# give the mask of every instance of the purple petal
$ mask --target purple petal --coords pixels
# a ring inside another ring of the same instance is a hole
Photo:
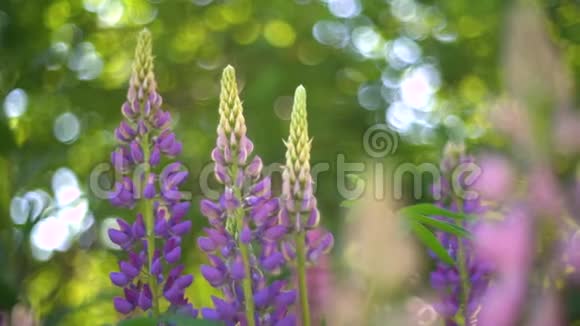
[[[175,156],[179,155],[182,151],[182,143],[179,141],[175,141],[172,145],[167,152],[167,154],[171,156]]]
[[[154,198],[156,194],[155,186],[154,184],[154,180],[149,180],[151,181],[148,181],[144,189],[144,190],[143,194],[145,198],[150,199]],[[155,177],[149,176],[153,178],[150,179],[152,179]]]
[[[181,255],[181,247],[178,246],[169,251],[170,252],[165,253],[165,259],[170,263],[175,263],[180,259]]]
[[[138,304],[141,309],[145,311],[152,307],[152,295],[150,290],[148,286],[145,286],[139,295],[138,300]]]
[[[113,300],[114,306],[115,308],[119,313],[126,314],[130,313],[134,308],[134,307],[130,302],[123,298],[119,297],[115,297]]]
[[[232,188],[228,187],[224,192],[223,197],[222,195],[221,202],[222,204],[227,210],[231,210],[236,208],[239,207],[239,203],[240,204],[235,196]]]
[[[184,221],[176,224],[171,228],[173,233],[180,236],[190,232],[192,226],[192,222],[188,220],[189,221]]]
[[[201,201],[200,206],[201,213],[205,216],[210,219],[216,219],[221,216],[222,212],[219,206],[210,200],[205,199]]]
[[[290,291],[286,291],[279,294],[275,299],[276,305],[278,305],[289,306],[295,302],[296,298],[296,293],[295,289]]]
[[[276,225],[266,230],[263,236],[266,240],[275,241],[276,241],[282,238],[286,233],[286,227],[285,227],[281,225]]]
[[[255,156],[250,164],[246,166],[245,171],[246,174],[253,177],[257,177],[260,175],[263,165],[261,158],[259,156]]]
[[[161,259],[158,258],[153,261],[151,267],[151,273],[154,275],[159,276],[162,272],[162,266]]]
[[[258,196],[258,197],[262,196],[270,191],[271,187],[271,179],[268,177],[266,177],[252,187],[251,192],[254,196]]]
[[[278,252],[273,252],[275,253],[272,253],[268,256],[263,258],[262,261],[262,265],[264,269],[268,271],[272,271],[281,266],[284,262],[284,256],[282,253]]]
[[[205,252],[212,252],[216,249],[216,245],[213,240],[207,237],[199,237],[197,241],[199,248]]]
[[[184,289],[191,285],[193,281],[193,276],[188,274],[189,275],[184,275],[177,278],[174,283],[174,286],[176,286],[182,289]]]
[[[157,222],[155,223],[154,230],[155,234],[159,236],[165,236],[169,227],[166,220],[162,217],[161,218],[157,218]]]
[[[140,145],[135,141],[133,141],[130,146],[130,150],[131,156],[134,162],[141,163],[143,162],[144,157],[143,152]]]
[[[224,165],[216,164],[215,163],[214,169],[214,173],[218,181],[223,184],[227,184],[230,182],[230,178],[228,174]]]
[[[132,229],[132,231],[135,237],[140,238],[144,237],[146,232],[144,223],[143,218],[141,214],[138,214],[136,220],[133,224]]]
[[[159,147],[156,144],[153,148],[149,161],[149,162],[153,167],[157,166],[160,162],[161,158],[161,155]]]
[[[179,185],[186,179],[188,175],[188,171],[180,171],[175,173],[168,176],[166,180],[164,180],[166,185],[171,188]]]
[[[173,145],[175,141],[175,134],[170,132],[169,132],[161,135],[159,139],[160,140],[159,144],[162,150],[164,151],[168,151]]]
[[[205,279],[213,286],[220,286],[223,284],[224,280],[224,274],[220,271],[217,268],[205,265],[201,265],[201,272]]]
[[[306,222],[306,228],[310,228],[310,229],[314,228],[319,224],[320,216],[319,211],[316,209],[312,209],[310,212],[308,219]]]
[[[122,246],[130,240],[130,238],[126,233],[116,229],[109,229],[108,232],[109,237],[113,243],[118,244],[116,245]]]
[[[227,236],[220,231],[213,229],[209,228],[205,228],[205,230],[209,238],[217,245],[221,246],[225,245],[228,241],[228,240]]]
[[[270,298],[270,293],[269,288],[266,287],[254,293],[254,302],[256,305],[256,307],[261,308],[267,305]]]
[[[241,280],[244,278],[245,274],[244,266],[242,261],[240,260],[236,260],[232,263],[230,273],[231,273],[231,277],[235,280]]]
[[[133,111],[131,106],[130,103],[126,102],[122,105],[122,106],[121,110],[123,115],[128,119],[131,120],[135,118],[136,117],[136,113]]]
[[[244,225],[244,226],[241,232],[240,237],[241,242],[245,244],[249,244],[252,238],[252,233],[248,225]]]
[[[177,303],[182,300],[183,294],[183,290],[177,287],[173,286],[172,287],[165,291],[164,290],[164,295],[167,300],[172,303]]]
[[[203,317],[203,319],[212,320],[219,320],[219,318],[220,318],[218,313],[215,309],[207,308],[202,308],[201,312]]]
[[[128,278],[124,273],[116,272],[111,272],[110,274],[110,278],[113,284],[120,287],[123,287],[129,283],[129,279]]]
[[[189,209],[191,203],[183,201],[172,206],[172,218],[178,220],[185,216]]]
[[[119,263],[119,264],[121,272],[126,275],[131,279],[135,278],[138,274],[139,276],[139,269],[136,268],[136,267],[129,263],[124,261],[123,261]]]
[[[217,310],[220,316],[221,317],[225,319],[230,319],[234,318],[237,312],[234,306],[228,303],[221,299],[214,296],[212,296],[212,299]]]
[[[281,247],[282,251],[281,249],[283,255],[286,260],[291,261],[295,258],[296,253],[295,249],[292,244],[291,244],[287,242],[283,242]]]
[[[212,160],[218,164],[223,165],[226,163],[224,158],[220,149],[216,148],[214,148],[211,154]]]

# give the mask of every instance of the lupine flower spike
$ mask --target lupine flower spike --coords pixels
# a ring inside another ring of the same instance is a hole
[[[286,165],[283,172],[283,182],[282,203],[279,215],[279,222],[290,234],[281,245],[281,249],[286,259],[291,261],[296,260],[300,300],[300,308],[302,315],[302,325],[307,326],[311,324],[306,279],[306,262],[315,263],[320,256],[330,251],[334,241],[331,233],[318,227],[320,216],[317,206],[317,202],[313,192],[313,183],[310,171],[310,158],[311,140],[308,134],[308,129],[306,105],[306,92],[303,86],[299,86],[295,92],[294,103],[291,118],[289,137],[285,144],[287,148],[286,157]]]
[[[447,326],[466,325],[476,325],[481,307],[482,296],[489,286],[492,270],[491,265],[474,254],[472,240],[464,238],[461,239],[446,232],[438,231],[437,236],[439,240],[446,249],[451,257],[456,261],[456,265],[450,266],[437,259],[436,268],[430,275],[432,287],[438,292],[439,296],[435,308],[444,319]],[[483,213],[485,209],[479,198],[461,200],[452,189],[451,177],[455,169],[461,165],[474,164],[474,157],[465,155],[463,146],[449,144],[446,148],[441,165],[442,177],[440,181],[440,188],[435,191],[441,191],[440,199],[437,204],[453,211],[462,212],[475,215]],[[476,221],[464,221],[459,225],[471,231],[475,231],[480,227],[480,223]],[[454,222],[449,218],[439,217],[448,222]],[[469,190],[466,185],[462,185],[464,190]]]
[[[262,162],[259,156],[253,154],[253,144],[247,136],[242,106],[238,93],[234,68],[229,66],[224,69],[222,76],[216,146],[212,152],[212,158],[215,164],[215,177],[223,186],[223,191],[217,202],[205,199],[200,204],[202,213],[208,218],[211,228],[206,229],[206,235],[198,239],[198,246],[208,254],[210,264],[201,266],[201,273],[211,285],[221,290],[223,298],[213,297],[214,308],[203,308],[202,313],[204,318],[224,321],[226,325],[258,325],[262,326],[275,325],[295,325],[295,316],[288,313],[289,307],[294,303],[296,295],[294,291],[285,290],[286,283],[282,281],[274,281],[268,284],[265,273],[274,273],[282,267],[285,261],[282,254],[278,251],[280,239],[284,236],[285,228],[277,225],[278,199],[271,196],[270,177],[261,178]]]
[[[122,112],[126,119],[121,122],[115,133],[119,146],[112,154],[111,159],[119,178],[110,197],[111,204],[119,207],[134,208],[138,203],[142,210],[131,225],[121,217],[117,220],[119,228],[108,230],[109,238],[128,254],[128,259],[119,262],[119,271],[110,273],[111,282],[123,289],[124,296],[114,298],[115,309],[122,314],[129,314],[139,310],[146,312],[150,311],[155,317],[160,315],[160,301],[163,297],[169,304],[168,312],[197,316],[196,311],[184,296],[185,289],[192,283],[194,277],[182,273],[184,268],[179,262],[181,254],[181,236],[190,232],[191,222],[183,219],[191,204],[182,200],[178,187],[187,178],[187,173],[179,162],[168,163],[164,168],[160,167],[162,157],[172,158],[179,154],[182,146],[170,129],[171,117],[169,113],[161,109],[162,99],[156,89],[156,83],[153,72],[153,62],[150,33],[145,29],[139,35],[127,99],[122,108]]]

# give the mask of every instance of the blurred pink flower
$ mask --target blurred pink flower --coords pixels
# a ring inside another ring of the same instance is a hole
[[[477,326],[511,326],[515,325],[520,313],[525,297],[525,280],[514,278],[505,278],[494,284],[488,289],[482,301],[482,307],[478,319]]]
[[[312,323],[315,325],[321,324],[324,317],[324,313],[326,309],[325,304],[328,302],[331,295],[333,281],[331,263],[331,258],[327,255],[320,257],[317,264],[307,269],[307,283],[308,287],[309,301],[311,312]]]
[[[515,173],[509,161],[501,156],[493,154],[489,155],[486,155],[477,160],[478,164],[481,169],[481,174],[471,188],[478,193],[483,199],[497,201],[501,201],[507,199],[513,191],[515,182]]]
[[[325,311],[327,311],[327,305],[332,295],[334,280],[332,273],[331,258],[327,255],[321,255],[317,260],[317,264],[308,266],[306,272],[308,291],[308,297],[309,301],[312,325],[320,325],[325,318]],[[326,233],[321,229],[316,229],[309,231],[309,239],[315,239],[324,235]],[[295,276],[294,281],[296,285],[298,281]]]
[[[482,225],[476,230],[474,244],[477,255],[492,264],[497,272],[495,280],[484,295],[478,324],[482,326],[510,326],[515,324],[525,297],[527,286],[527,277],[532,259],[531,219],[524,209],[517,207],[512,209],[505,221],[493,224],[489,223]]]

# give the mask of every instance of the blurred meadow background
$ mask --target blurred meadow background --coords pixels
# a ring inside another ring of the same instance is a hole
[[[108,274],[115,267],[119,253],[105,234],[117,216],[125,214],[93,191],[94,175],[100,164],[106,163],[115,144],[113,131],[121,117],[120,107],[125,97],[137,33],[146,26],[152,32],[156,76],[165,107],[176,119],[175,131],[185,146],[180,159],[190,171],[186,189],[192,193],[192,208],[189,214],[197,234],[207,223],[197,208],[203,195],[199,176],[210,160],[218,117],[217,108],[221,70],[229,63],[237,70],[249,133],[266,165],[285,162],[283,140],[287,135],[294,88],[301,83],[307,88],[313,164],[328,163],[329,170],[318,174],[317,191],[323,224],[334,232],[337,240],[330,265],[336,278],[349,273],[349,239],[377,250],[390,249],[381,256],[367,256],[374,267],[414,276],[410,289],[425,283],[429,261],[422,251],[406,254],[409,262],[400,267],[398,244],[408,249],[415,244],[388,243],[384,240],[392,228],[369,216],[370,227],[386,230],[369,238],[351,234],[364,227],[344,204],[337,178],[345,177],[336,165],[339,154],[348,162],[367,162],[373,158],[364,150],[363,137],[368,127],[385,122],[396,136],[395,149],[377,161],[438,164],[446,142],[464,142],[471,153],[487,151],[509,155],[523,171],[537,161],[548,162],[558,179],[567,184],[575,184],[578,173],[577,159],[580,148],[580,113],[577,109],[580,83],[580,2],[573,0],[523,1],[333,0],[0,0],[0,305],[0,310],[40,320],[43,325],[98,325],[115,323],[119,318],[110,300],[119,290],[111,286]],[[197,276],[188,294],[196,306],[208,305],[214,291],[200,275],[197,267],[204,259],[191,236],[185,239],[187,269]],[[412,179],[403,188],[404,197],[385,204],[396,208],[414,201]],[[580,318],[579,309],[564,308],[566,319]],[[580,300],[569,294],[563,304],[576,307]],[[357,302],[358,296],[344,292],[343,298]],[[391,187],[385,175],[387,198]],[[420,186],[427,190],[431,179]],[[387,287],[400,282],[391,280]]]

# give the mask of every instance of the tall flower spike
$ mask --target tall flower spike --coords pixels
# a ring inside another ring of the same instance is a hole
[[[436,267],[431,273],[430,277],[431,285],[436,291],[438,296],[435,308],[445,321],[445,325],[452,326],[459,325],[458,321],[472,322],[476,320],[482,305],[482,298],[490,283],[490,277],[493,271],[490,264],[476,255],[473,249],[473,244],[471,240],[440,231],[436,231],[436,235],[440,242],[447,250],[449,254],[457,263],[453,265],[448,265],[439,260],[433,252],[429,254],[436,260]],[[474,159],[464,154],[464,147],[460,145],[447,145],[441,163],[442,176],[437,186],[433,190],[434,194],[441,199],[436,204],[454,211],[472,214],[481,214],[486,210],[479,198],[462,200],[455,195],[451,187],[453,170],[462,165],[474,163]],[[459,225],[471,231],[475,231],[481,226],[479,221],[464,221]],[[455,221],[444,217],[438,218],[450,223]],[[462,189],[468,190],[468,185],[462,185]]]
[[[219,111],[220,119],[217,131],[216,147],[212,151],[216,179],[223,184],[223,192],[217,202],[205,199],[200,204],[202,214],[208,218],[211,228],[206,229],[206,235],[198,238],[198,244],[201,250],[207,253],[210,263],[201,267],[202,274],[211,285],[221,290],[224,298],[213,298],[214,308],[203,308],[202,313],[205,318],[221,320],[228,325],[295,325],[295,317],[287,312],[295,300],[295,291],[285,289],[286,285],[283,281],[268,282],[266,276],[270,273],[274,273],[284,265],[283,254],[278,251],[280,239],[284,236],[285,228],[277,225],[278,199],[271,196],[270,181],[268,177],[261,177],[262,162],[259,156],[253,154],[253,144],[247,137],[242,105],[238,95],[234,68],[229,66],[224,69],[222,79]]]
[[[286,165],[283,172],[282,206],[279,215],[279,222],[293,237],[288,236],[281,246],[282,251],[287,260],[296,259],[302,317],[302,324],[306,326],[310,325],[310,318],[306,278],[306,260],[314,264],[322,254],[329,252],[333,245],[334,240],[331,233],[318,227],[320,213],[317,208],[317,202],[313,192],[313,182],[310,170],[310,160],[311,140],[308,134],[308,129],[306,105],[306,92],[303,86],[299,86],[295,92],[293,111],[291,116],[290,131],[288,139],[285,143],[287,148],[286,157]]]
[[[179,162],[172,162],[162,169],[158,167],[162,156],[173,157],[181,152],[181,144],[170,129],[170,113],[161,109],[162,100],[156,89],[156,83],[153,71],[153,62],[150,33],[146,30],[140,33],[126,102],[122,105],[122,111],[127,120],[121,122],[115,133],[120,146],[112,153],[111,160],[120,178],[109,198],[113,205],[132,209],[139,201],[144,210],[138,214],[134,223],[130,224],[122,219],[118,219],[118,229],[109,229],[108,233],[111,240],[127,252],[129,259],[119,262],[119,271],[110,273],[112,283],[124,289],[124,296],[114,298],[114,305],[117,311],[123,314],[129,314],[138,308],[143,311],[152,310],[155,316],[159,315],[160,299],[165,298],[168,302],[170,311],[193,316],[198,314],[184,296],[185,290],[193,281],[192,275],[183,275],[183,265],[178,264],[181,254],[181,237],[191,230],[191,222],[184,219],[190,204],[182,199],[178,189],[188,175]]]

